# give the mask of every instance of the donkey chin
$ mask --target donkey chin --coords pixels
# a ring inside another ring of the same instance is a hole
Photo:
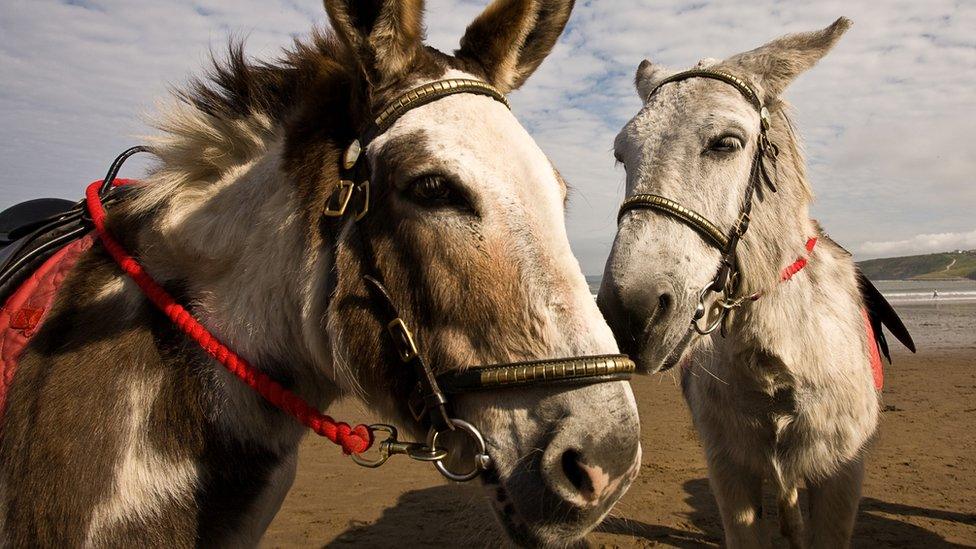
[[[641,460],[639,430],[631,387],[625,382],[614,382],[569,389],[541,388],[502,391],[498,393],[466,396],[458,402],[460,415],[481,424],[493,462],[481,479],[492,510],[511,541],[520,546],[572,547],[583,543],[582,538],[599,524],[629,487],[639,472]],[[451,455],[470,464],[466,450],[459,450]],[[614,424],[606,425],[607,418],[614,418]]]

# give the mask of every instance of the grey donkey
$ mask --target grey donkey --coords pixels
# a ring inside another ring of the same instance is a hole
[[[729,547],[760,547],[770,544],[760,519],[764,478],[776,488],[782,533],[793,547],[841,547],[849,543],[860,497],[866,447],[877,430],[880,405],[880,349],[888,355],[881,331],[882,321],[912,348],[910,337],[880,293],[857,271],[849,253],[825,236],[807,211],[813,195],[806,179],[804,161],[781,94],[789,83],[823,57],[852,24],[844,17],[823,30],[781,37],[759,48],[722,61],[704,60],[695,68],[702,72],[681,75],[645,60],[637,70],[636,85],[644,106],[615,139],[615,154],[626,170],[626,201],[598,300],[621,346],[649,373],[680,365],[683,390],[705,450],[711,484],[719,505]],[[721,324],[724,337],[688,328],[697,308],[720,318],[728,309],[736,309]],[[708,292],[724,258],[737,275]],[[809,492],[809,525],[805,528],[798,498],[802,483]],[[754,205],[749,217],[740,215]]]

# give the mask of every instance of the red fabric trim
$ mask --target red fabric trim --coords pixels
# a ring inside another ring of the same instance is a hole
[[[89,248],[93,241],[93,236],[87,236],[65,246],[49,258],[10,295],[0,310],[0,426],[2,424],[8,391],[14,379],[21,353],[43,322],[60,286],[83,252]]]
[[[864,320],[869,350],[869,357],[874,383],[876,390],[881,391],[883,387],[883,362],[882,362],[879,349],[871,323],[869,315],[866,309],[862,309],[862,315]]]
[[[95,181],[88,186],[86,194],[87,207],[94,224],[97,235],[105,248],[124,272],[140,287],[149,300],[165,313],[178,328],[197,343],[228,370],[272,404],[295,418],[318,434],[341,446],[345,453],[362,453],[373,445],[373,431],[365,425],[350,426],[321,413],[297,395],[285,388],[232,351],[212,334],[166,292],[149,274],[114,238],[105,225],[106,214],[98,194],[103,181]]]
[[[21,330],[31,330],[38,325],[45,309],[41,308],[24,307],[14,312],[10,320],[9,324],[11,328]]]

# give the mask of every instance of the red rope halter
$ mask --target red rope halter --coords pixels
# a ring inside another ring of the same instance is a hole
[[[352,427],[323,414],[294,393],[288,390],[236,354],[214,336],[149,275],[138,261],[129,254],[105,227],[106,213],[99,194],[103,181],[96,181],[88,186],[86,193],[86,205],[97,234],[104,247],[123,271],[138,285],[149,300],[160,310],[182,331],[197,343],[228,370],[272,404],[295,418],[304,425],[340,446],[345,454],[359,454],[370,448],[373,442],[373,431],[363,424]],[[133,181],[120,179],[113,184],[124,185]]]
[[[806,266],[808,262],[807,258],[801,256],[793,263],[782,270],[781,275],[781,281],[785,282],[791,279],[792,277]],[[815,237],[810,237],[805,246],[808,255],[812,253],[818,239]]]

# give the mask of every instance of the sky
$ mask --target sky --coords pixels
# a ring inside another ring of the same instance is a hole
[[[975,0],[856,0],[836,1],[756,0],[733,2],[692,0],[578,0],[570,22],[552,54],[523,88],[510,95],[514,111],[573,188],[567,218],[570,240],[586,274],[600,274],[614,236],[616,207],[623,197],[624,168],[614,165],[612,138],[641,105],[631,82],[642,58],[677,69],[693,66],[701,57],[724,58],[786,33],[821,29],[843,14],[856,23],[832,52],[786,91],[809,159],[808,175],[817,196],[812,211],[835,240],[852,250],[858,259],[976,248],[976,16]],[[100,177],[114,155],[152,132],[148,123],[159,101],[206,67],[211,51],[221,53],[230,37],[246,37],[246,51],[255,58],[272,59],[283,46],[327,24],[321,0],[2,0],[0,14],[0,208],[38,196],[81,197],[85,183]],[[487,4],[487,0],[427,0],[428,43],[445,51],[454,50],[465,27]],[[136,178],[145,165],[136,163],[123,174]]]

